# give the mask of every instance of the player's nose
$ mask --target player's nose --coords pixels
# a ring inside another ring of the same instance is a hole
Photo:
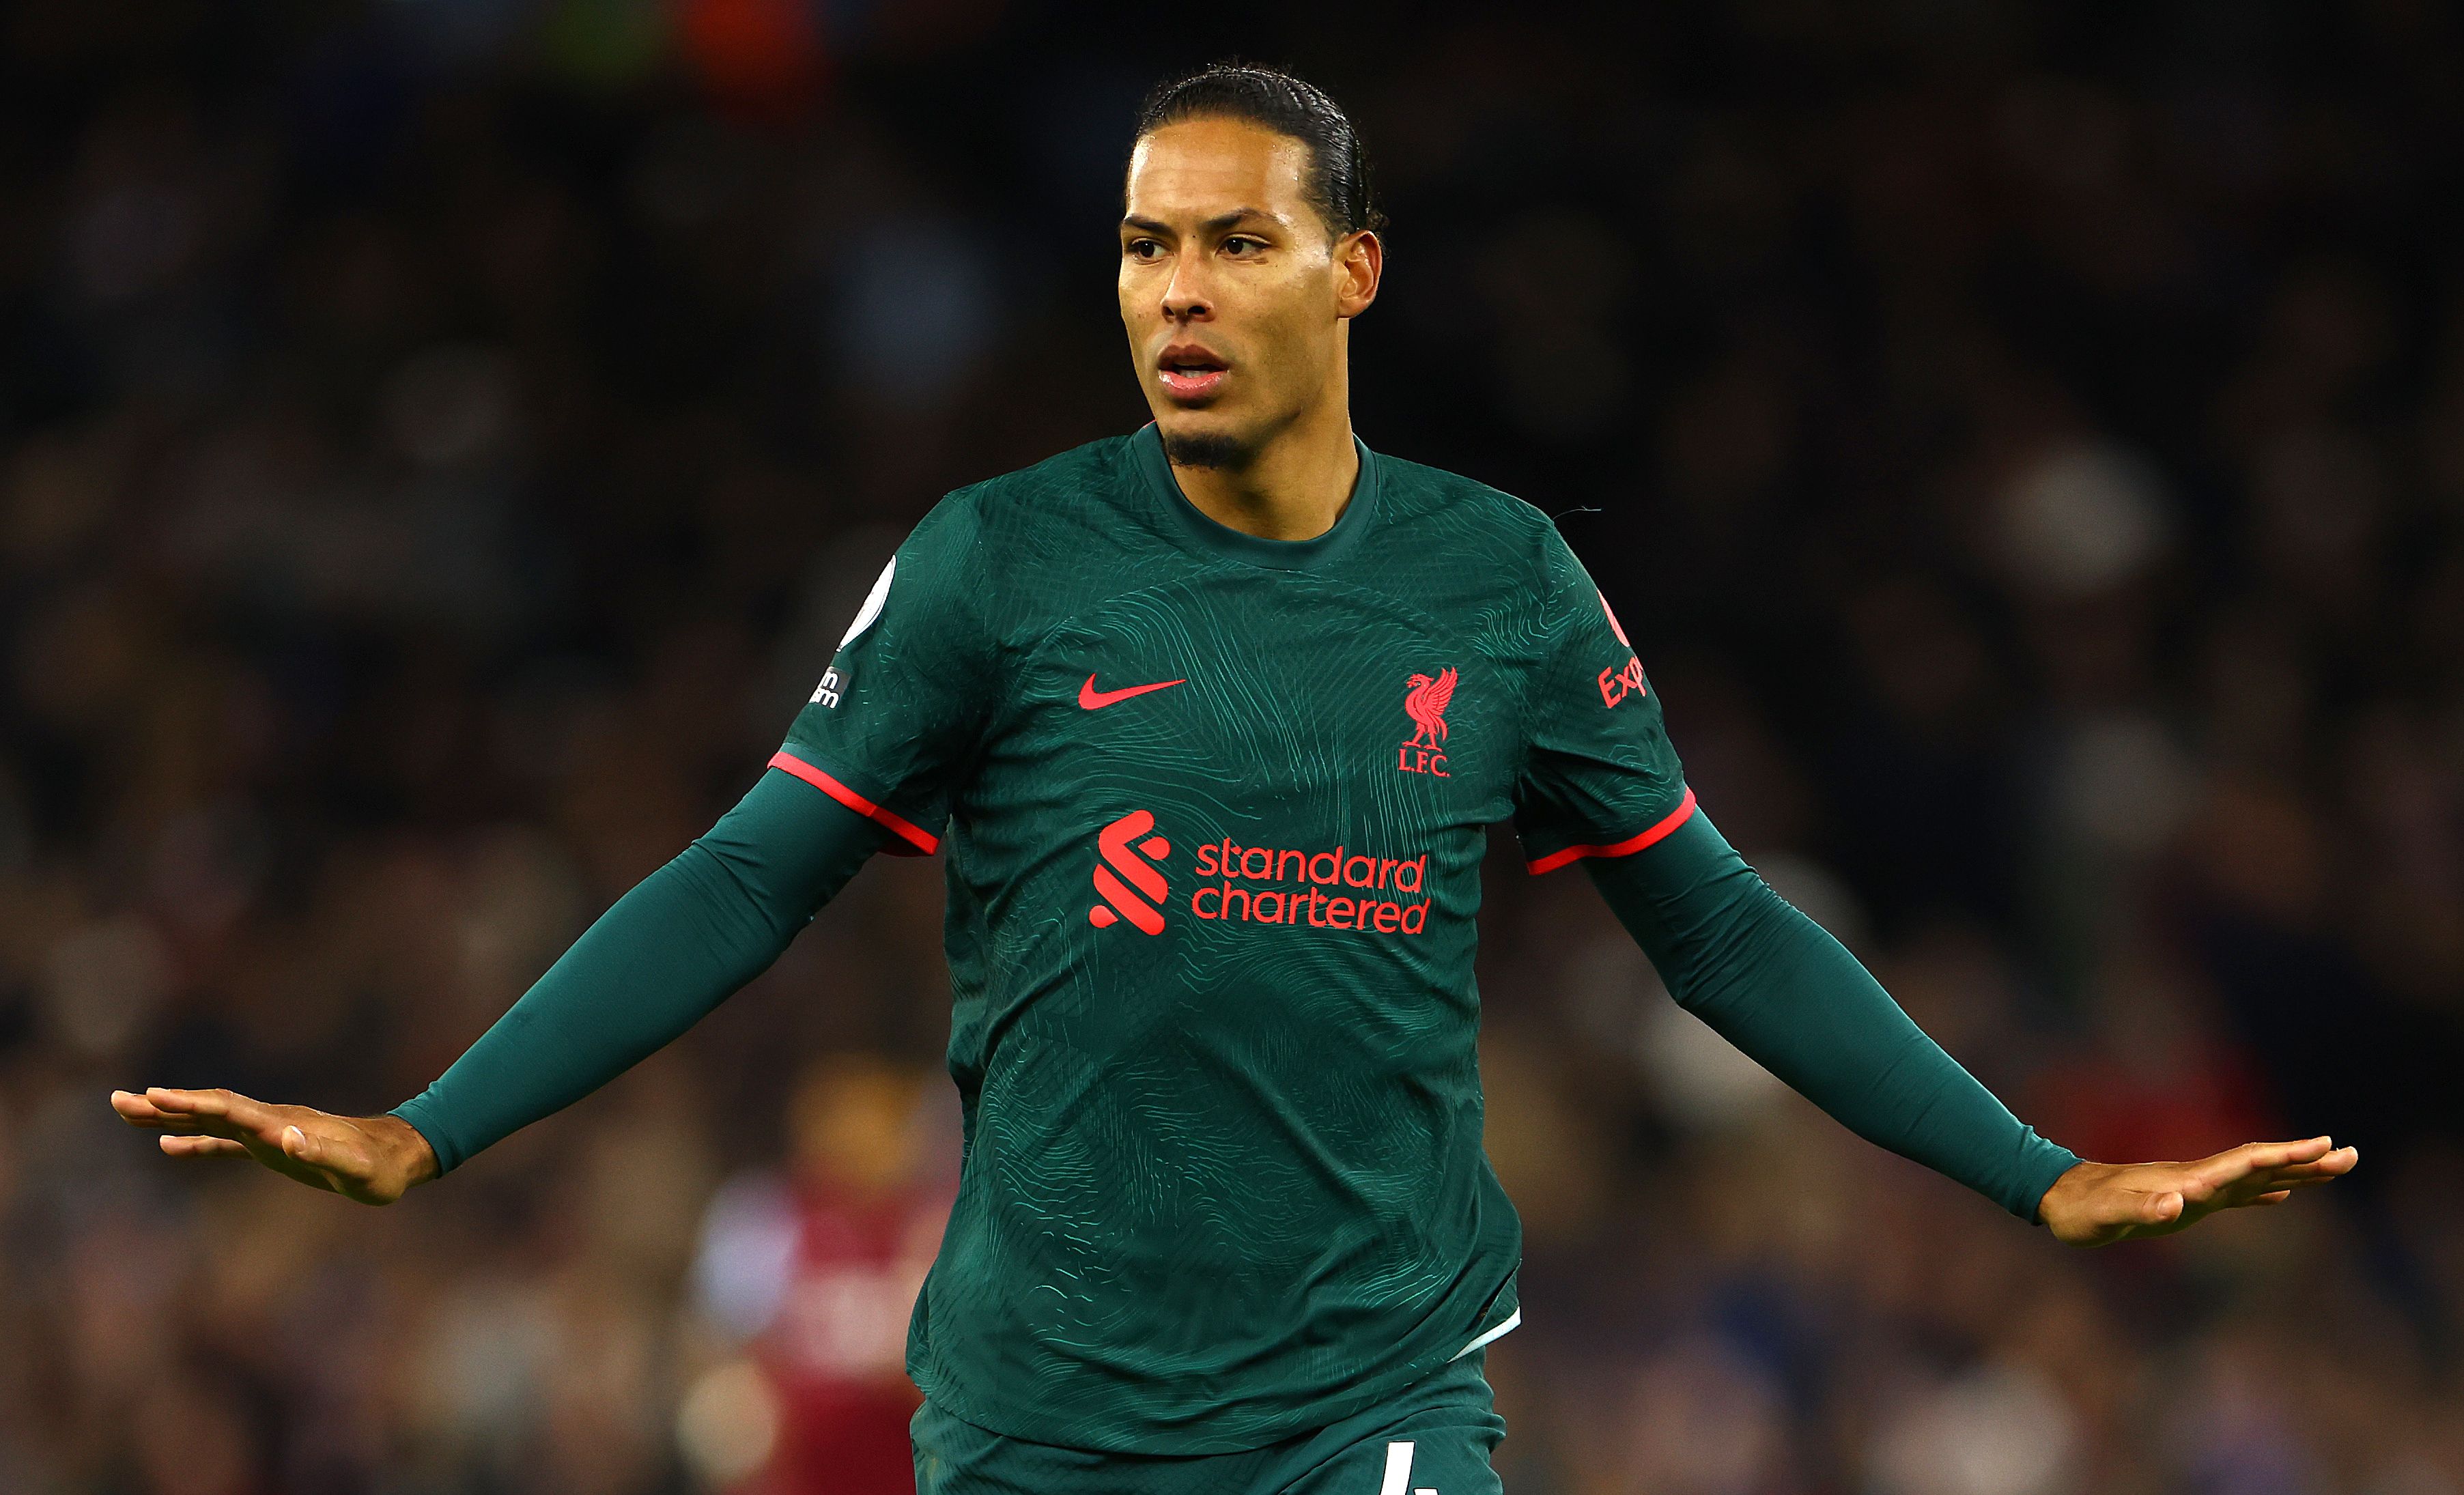
[[[1198,275],[1183,268],[1177,268],[1163,294],[1162,311],[1167,318],[1174,320],[1202,319],[1211,316],[1211,297]]]

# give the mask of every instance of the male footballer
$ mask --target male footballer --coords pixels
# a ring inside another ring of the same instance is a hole
[[[1546,515],[1478,482],[1368,449],[1349,421],[1348,336],[1377,295],[1384,255],[1361,151],[1345,114],[1309,84],[1270,69],[1221,64],[1159,87],[1137,120],[1119,228],[1118,305],[1153,424],[948,495],[895,552],[759,781],[715,827],[621,899],[427,1091],[384,1116],[349,1118],[209,1089],[114,1092],[114,1108],[178,1157],[236,1154],[352,1198],[383,1204],[597,1088],[675,1037],[764,968],[871,853],[945,853],[954,1018],[947,1061],[964,1106],[964,1171],[946,1238],[913,1311],[907,1366],[926,1398],[912,1426],[919,1491],[1183,1495],[1474,1495],[1498,1490],[1485,1347],[1518,1325],[1519,1222],[1483,1154],[1473,953],[1486,827],[1510,819],[1534,873],[1581,864],[1683,1006],[1848,1127],[2085,1247],[2178,1230],[2221,1208],[2274,1204],[2356,1166],[2329,1138],[2249,1144],[2193,1162],[2086,1162],[2029,1129],[1920,1030],[1853,956],[1741,861],[1686,787],[1653,689],[1615,614]]]

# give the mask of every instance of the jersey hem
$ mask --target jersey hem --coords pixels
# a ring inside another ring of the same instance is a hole
[[[1482,1322],[1502,1304],[1514,1305],[1505,1319],[1449,1354],[1433,1350],[1336,1393],[1319,1396],[1302,1410],[1243,1419],[1229,1431],[1206,1431],[1206,1422],[1136,1417],[1113,1424],[1112,1436],[1100,1436],[1094,1428],[1072,1428],[1073,1436],[1056,1437],[1052,1429],[1022,1418],[992,1415],[949,1374],[930,1337],[912,1337],[905,1368],[922,1396],[946,1415],[990,1434],[1095,1453],[1175,1458],[1244,1453],[1315,1432],[1369,1410],[1422,1380],[1485,1351],[1489,1344],[1521,1325],[1518,1262],[1485,1296],[1474,1323]]]
[[[1639,852],[1665,838],[1683,825],[1697,809],[1695,793],[1688,787],[1678,806],[1661,821],[1635,836],[1610,845],[1582,845],[1568,846],[1528,862],[1529,872],[1534,875],[1550,872],[1584,858],[1618,858]]]
[[[937,850],[940,839],[862,795],[824,770],[782,750],[774,754],[768,764],[814,785],[841,804],[889,828],[905,842],[906,846],[891,845],[883,848],[891,854],[929,855]]]

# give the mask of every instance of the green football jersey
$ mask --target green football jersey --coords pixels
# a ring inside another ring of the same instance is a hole
[[[1361,449],[1354,494],[1332,529],[1306,542],[1268,541],[1218,524],[1180,495],[1153,425],[949,495],[898,547],[774,762],[894,830],[893,849],[946,852],[954,1022],[947,1062],[962,1096],[965,1152],[955,1213],[912,1320],[909,1371],[935,1403],[981,1428],[1051,1444],[1173,1455],[1243,1450],[1354,1414],[1516,1323],[1520,1225],[1484,1155],[1473,961],[1486,826],[1511,818],[1534,870],[1641,849],[1693,810],[1653,692],[1607,605],[1547,516],[1479,482]]]

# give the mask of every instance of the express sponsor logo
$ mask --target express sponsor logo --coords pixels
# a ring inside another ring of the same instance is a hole
[[[1605,668],[1600,671],[1597,682],[1605,707],[1613,709],[1630,694],[1640,696],[1648,693],[1639,657],[1630,655],[1624,666]]]
[[[1630,694],[1639,696],[1647,694],[1647,688],[1639,656],[1630,653],[1627,661],[1621,666],[1605,667],[1598,674],[1597,683],[1605,707],[1612,710]],[[1618,646],[1631,649],[1632,646],[1620,623],[1601,593],[1595,590]]]

